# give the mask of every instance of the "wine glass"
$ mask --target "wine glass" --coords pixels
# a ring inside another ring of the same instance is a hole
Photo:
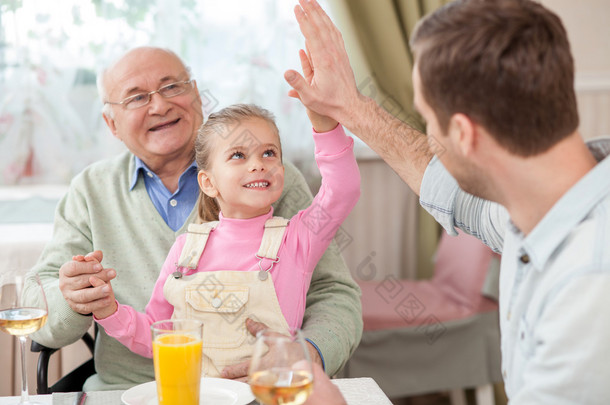
[[[0,330],[18,338],[20,342],[22,382],[21,399],[19,404],[37,404],[29,400],[26,369],[26,343],[28,335],[38,330],[45,324],[48,312],[46,298],[41,284],[38,275],[28,274],[22,271],[0,271]]]
[[[263,330],[257,334],[254,350],[249,369],[249,383],[253,394],[262,405],[299,405],[305,402],[313,389],[313,371],[309,354],[300,330],[296,330],[288,336],[267,330]]]

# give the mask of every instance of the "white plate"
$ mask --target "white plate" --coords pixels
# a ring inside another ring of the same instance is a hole
[[[200,405],[244,405],[249,403],[255,399],[248,384],[232,380],[206,377],[201,379],[200,396]],[[156,381],[150,382],[138,385],[127,390],[122,394],[121,399],[126,405],[157,405]]]

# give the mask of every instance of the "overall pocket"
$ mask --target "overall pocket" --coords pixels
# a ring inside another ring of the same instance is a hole
[[[186,317],[202,320],[204,324],[203,329],[203,343],[205,347],[213,348],[228,349],[239,347],[249,335],[245,327],[246,311],[249,295],[249,287],[206,284],[186,287]]]

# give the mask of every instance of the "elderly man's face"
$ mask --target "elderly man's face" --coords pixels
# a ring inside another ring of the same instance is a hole
[[[154,94],[148,104],[137,109],[129,110],[120,105],[111,105],[113,117],[104,116],[109,127],[115,136],[125,143],[129,150],[144,161],[153,170],[160,167],[168,161],[175,158],[192,157],[196,133],[203,120],[201,101],[194,81],[193,88],[180,95],[170,98],[165,98],[158,93]],[[154,91],[165,85],[175,82],[187,80],[188,74],[184,65],[174,55],[158,49],[137,49],[128,54],[108,71],[105,81],[108,101],[118,102],[134,94]]]

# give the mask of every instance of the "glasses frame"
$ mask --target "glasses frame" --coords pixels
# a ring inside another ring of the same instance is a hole
[[[162,86],[155,91],[138,93],[128,97],[119,102],[115,102],[107,101],[103,104],[119,105],[128,110],[134,110],[145,106],[149,104],[154,94],[157,93],[164,98],[172,98],[183,94],[192,89],[192,85],[189,90],[188,86],[183,92],[182,92],[169,96],[165,96],[162,92],[164,89],[177,84],[191,84],[195,79],[187,79],[189,80],[173,82]],[[128,107],[130,101],[131,101],[137,97],[146,95],[148,97],[146,102],[143,104],[132,108]]]

